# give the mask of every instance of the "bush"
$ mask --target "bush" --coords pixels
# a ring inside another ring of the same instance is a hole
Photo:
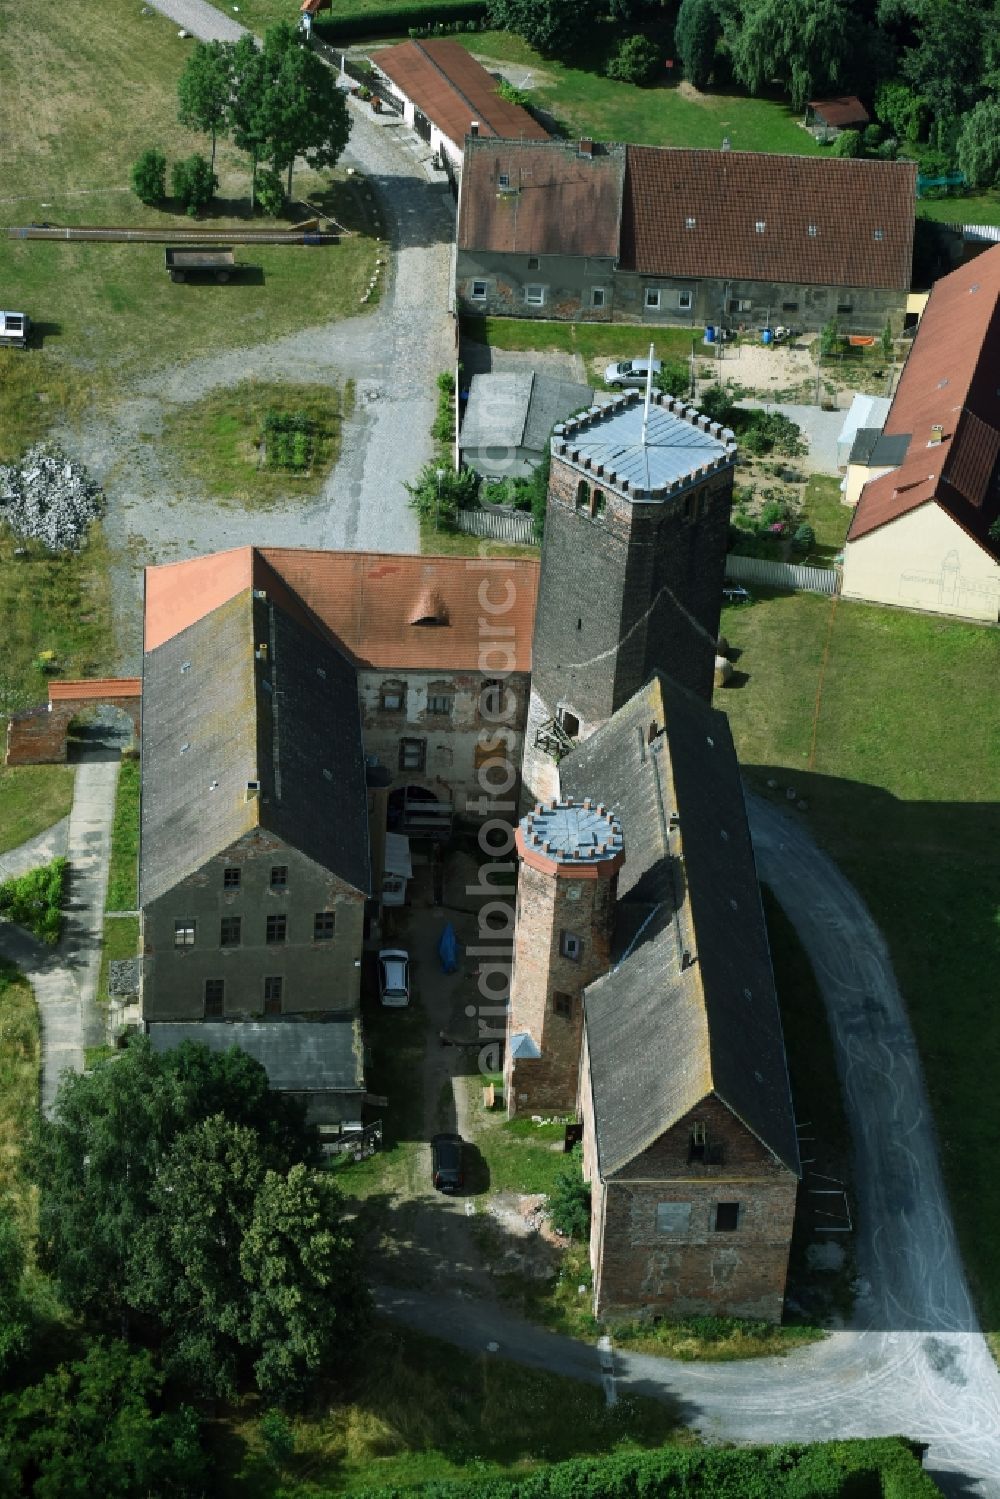
[[[554,1227],[566,1236],[586,1242],[589,1238],[591,1218],[591,1188],[583,1179],[577,1150],[575,1148],[570,1161],[557,1178],[548,1202],[549,1217]]]
[[[280,175],[271,168],[263,168],[258,171],[256,181],[256,203],[265,215],[276,218],[282,214],[286,200],[284,186]]]
[[[166,198],[166,159],[163,152],[152,147],[142,153],[132,168],[132,181],[133,189],[140,200],[148,206],[154,206]]]
[[[262,434],[266,449],[267,468],[301,473],[308,469],[312,461],[315,444],[315,425],[304,411],[288,413],[271,409],[265,415]]]
[[[529,101],[527,94],[504,79],[500,79],[496,91],[498,96],[507,102],[528,109]]]
[[[25,927],[41,940],[52,945],[58,942],[62,928],[62,907],[64,902],[67,860],[59,858],[47,865],[0,884],[0,910],[11,920]]]
[[[660,371],[654,378],[654,384],[660,392],[675,397],[687,397],[690,387],[690,373],[686,362],[678,360],[663,364]]]
[[[881,126],[876,123],[872,123],[865,127],[863,134],[863,143],[866,151],[875,151],[881,143],[883,131]]]
[[[438,399],[437,408],[431,432],[436,441],[443,443],[451,443],[455,436],[455,377],[449,370],[439,374],[437,378]]]
[[[841,131],[831,149],[831,155],[843,158],[856,158],[863,155],[863,149],[861,132],[855,129],[848,129]]]
[[[460,5],[416,4],[383,10],[366,11],[335,19],[315,21],[312,29],[314,34],[327,42],[334,43],[354,37],[365,37],[385,34],[397,36],[404,31],[428,36],[431,27],[438,23],[447,23],[456,29],[464,23],[466,29],[477,29],[486,18],[487,8],[486,0],[470,0]]]
[[[765,456],[773,452],[792,457],[805,455],[806,448],[801,438],[801,430],[797,424],[778,412],[767,413],[761,410],[740,411],[731,413],[738,424],[740,445],[745,452],[755,457]]]
[[[820,336],[820,351],[822,357],[828,357],[836,351],[840,337],[836,318],[831,318],[822,328]]]
[[[607,63],[606,72],[609,78],[638,85],[644,85],[653,82],[658,73],[661,61],[660,49],[645,35],[635,34],[620,41],[616,50]]]
[[[194,216],[211,201],[218,184],[218,179],[215,175],[208,160],[200,154],[195,154],[188,158],[176,162],[172,169],[172,185],[173,195],[182,205],[189,216]]]
[[[457,510],[476,507],[480,482],[478,476],[470,469],[455,471],[428,462],[419,473],[414,483],[404,485],[411,497],[410,503],[422,519],[434,521],[441,530],[454,529]]]
[[[733,411],[734,397],[731,386],[716,383],[707,387],[696,397],[696,403],[699,409],[712,420],[729,426]]]
[[[792,549],[804,554],[812,550],[815,544],[815,534],[813,528],[807,523],[802,523],[796,529],[792,538]]]

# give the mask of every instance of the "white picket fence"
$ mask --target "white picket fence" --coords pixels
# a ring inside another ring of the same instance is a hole
[[[514,544],[537,545],[532,514],[526,512],[497,508],[461,510],[457,513],[458,528],[466,533],[503,541]]]
[[[835,570],[804,566],[773,560],[730,555],[726,559],[726,578],[743,583],[756,583],[775,587],[829,594],[839,592],[839,573]]]

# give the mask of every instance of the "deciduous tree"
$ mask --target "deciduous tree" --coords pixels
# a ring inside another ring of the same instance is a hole
[[[792,6],[785,0],[739,0],[723,13],[723,27],[735,77],[752,93],[758,93],[775,78],[787,88],[794,108],[801,108],[808,98],[840,81],[849,44],[850,15],[846,0],[799,0]]]
[[[500,29],[513,31],[546,56],[571,54],[589,25],[599,18],[605,8],[601,0],[491,0],[490,17],[491,23]]]
[[[22,1236],[11,1214],[4,1208],[0,1208],[0,1375],[23,1358],[29,1346],[31,1323],[30,1306],[24,1291],[25,1251]]]
[[[981,100],[966,116],[958,139],[957,154],[959,167],[972,187],[989,188],[1000,184],[1000,102],[993,98]]]
[[[716,47],[720,32],[720,27],[716,0],[682,0],[675,28],[675,44],[685,78],[698,90],[706,89],[713,70]]]
[[[286,194],[291,197],[293,168],[296,157],[302,157],[313,167],[321,168],[334,166],[348,143],[350,120],[344,93],[337,87],[334,74],[311,49],[303,44],[300,33],[289,24],[283,23],[265,32],[263,52],[269,95],[269,158],[276,171],[287,170]]]
[[[232,45],[216,41],[196,42],[178,82],[179,121],[188,128],[210,134],[212,143],[211,154],[211,169],[213,173],[218,133],[226,130],[232,87]]]

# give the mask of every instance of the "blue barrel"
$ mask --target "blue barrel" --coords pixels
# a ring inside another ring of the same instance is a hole
[[[762,329],[762,342],[765,346],[771,344],[773,340],[773,331],[769,328]]]
[[[707,325],[705,329],[705,342],[710,344],[715,342],[716,332],[714,325]]]

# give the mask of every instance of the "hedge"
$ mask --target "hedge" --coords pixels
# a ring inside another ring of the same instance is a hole
[[[481,25],[486,18],[488,7],[486,0],[457,0],[454,4],[422,4],[404,5],[390,9],[369,11],[341,18],[333,18],[314,21],[312,31],[317,37],[331,45],[357,37],[381,35],[401,35],[415,28],[469,21],[475,21]]]
[[[807,1499],[940,1499],[940,1490],[921,1468],[919,1445],[901,1437],[851,1440],[806,1446],[788,1445],[742,1449],[697,1449],[666,1447],[659,1450],[580,1459],[544,1467],[518,1478],[436,1480],[414,1487],[367,1487],[350,1491],[349,1499],[412,1499],[416,1492],[428,1499],[655,1499]]]

